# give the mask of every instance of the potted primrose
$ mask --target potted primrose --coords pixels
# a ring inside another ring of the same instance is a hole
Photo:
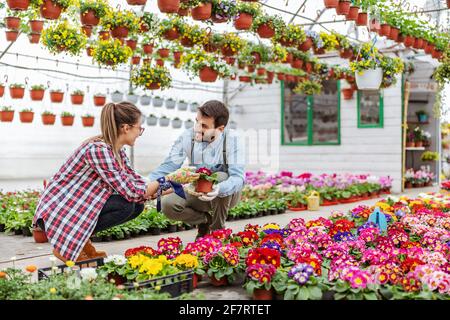
[[[147,125],[150,126],[156,126],[158,122],[158,118],[153,114],[151,114],[147,117],[146,122],[147,120]]]
[[[196,192],[207,193],[211,192],[213,189],[213,185],[218,182],[218,180],[217,173],[212,173],[212,171],[205,167],[201,167],[195,172],[200,174],[200,175],[199,179],[195,182],[195,190]]]

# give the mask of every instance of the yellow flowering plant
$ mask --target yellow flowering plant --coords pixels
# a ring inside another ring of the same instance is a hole
[[[189,73],[195,76],[197,76],[204,67],[208,67],[212,69],[217,72],[219,76],[223,78],[231,76],[232,74],[230,66],[216,56],[211,54],[206,53],[202,50],[192,50],[192,51],[182,56],[181,60],[181,64],[183,68]]]
[[[354,74],[357,72],[361,74],[364,70],[374,69],[380,66],[382,58],[382,55],[378,51],[378,50],[372,43],[368,42],[369,43],[365,43],[360,47],[358,57],[357,55],[357,60],[350,62],[350,68]]]
[[[279,43],[285,46],[296,46],[302,43],[306,40],[306,35],[302,27],[298,25],[292,24],[288,24],[285,29],[277,29],[277,31],[275,35],[271,40],[275,43]]]
[[[142,87],[145,89],[161,89],[163,90],[169,88],[171,85],[172,79],[169,70],[165,67],[159,66],[157,65],[153,66],[147,63],[138,69],[135,69],[132,73],[131,80],[132,84]]]
[[[72,55],[79,55],[81,51],[85,46],[87,42],[87,38],[84,34],[80,32],[79,28],[70,25],[68,21],[64,19],[64,21],[50,26],[42,31],[41,42],[51,53],[56,54],[64,51]]]
[[[101,18],[101,25],[107,30],[111,30],[118,27],[123,27],[127,28],[130,33],[135,33],[139,30],[140,24],[140,20],[133,11],[123,10],[107,10],[106,15]]]
[[[71,6],[76,6],[80,3],[79,2],[78,0],[52,0],[52,3],[57,5],[61,7],[64,10]],[[44,2],[44,0],[30,0],[30,4],[32,8],[37,9],[41,8],[40,7]]]
[[[158,27],[156,33],[158,37],[163,38],[167,32],[171,31],[175,31],[180,32],[186,24],[181,18],[177,16],[171,19],[164,19],[160,22]]]
[[[95,16],[99,18],[104,16],[107,12],[111,10],[110,5],[109,7],[108,1],[104,0],[81,0],[79,4],[80,13],[82,14],[90,10],[94,11],[95,12]]]
[[[101,40],[97,42],[93,45],[93,49],[92,54],[94,62],[95,61],[100,65],[106,65],[114,67],[120,64],[128,62],[133,53],[132,49],[127,46],[123,46],[119,39],[112,39],[108,40]]]
[[[190,46],[191,45],[200,45],[202,46],[208,43],[208,35],[205,29],[202,28],[196,25],[193,25],[183,24],[180,26],[181,40],[182,42],[187,40]]]
[[[293,91],[296,93],[302,93],[308,95],[320,94],[320,93],[322,89],[322,84],[317,81],[307,80],[301,82],[297,84]]]
[[[384,88],[386,88],[397,83],[397,79],[395,75],[401,73],[404,69],[404,65],[403,61],[399,58],[384,57],[381,59],[381,63],[380,67],[382,68],[383,72],[383,78],[381,86]]]
[[[339,43],[336,37],[333,33],[320,32],[320,34],[319,34],[323,44],[323,48],[327,51],[331,51],[335,50],[339,47]]]
[[[241,51],[245,44],[245,41],[239,37],[236,33],[224,33],[222,39],[221,37],[220,45],[226,50],[228,50],[234,54],[232,55],[234,55]]]
[[[180,272],[181,270],[176,267],[173,262],[168,260],[165,256],[162,255],[156,258],[147,256],[143,254],[137,254],[129,257],[128,259],[126,271],[124,273],[128,280],[134,280],[138,282],[148,280],[159,277],[175,274]]]

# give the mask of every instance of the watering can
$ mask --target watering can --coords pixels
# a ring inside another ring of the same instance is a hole
[[[320,204],[320,194],[316,191],[312,191],[308,197],[307,198],[307,202],[308,210],[312,211],[316,211],[319,210]]]

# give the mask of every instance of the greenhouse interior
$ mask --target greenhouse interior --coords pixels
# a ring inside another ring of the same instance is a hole
[[[281,300],[450,300],[450,0],[69,0],[1,0],[0,25],[4,30],[0,51],[0,300],[188,300],[210,302],[215,300],[272,301]]]

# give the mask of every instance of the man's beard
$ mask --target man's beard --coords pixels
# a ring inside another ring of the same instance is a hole
[[[200,131],[200,132],[195,131],[195,141],[200,142],[211,142],[215,140],[216,134],[215,130],[210,131],[212,132],[206,132],[204,133]]]

